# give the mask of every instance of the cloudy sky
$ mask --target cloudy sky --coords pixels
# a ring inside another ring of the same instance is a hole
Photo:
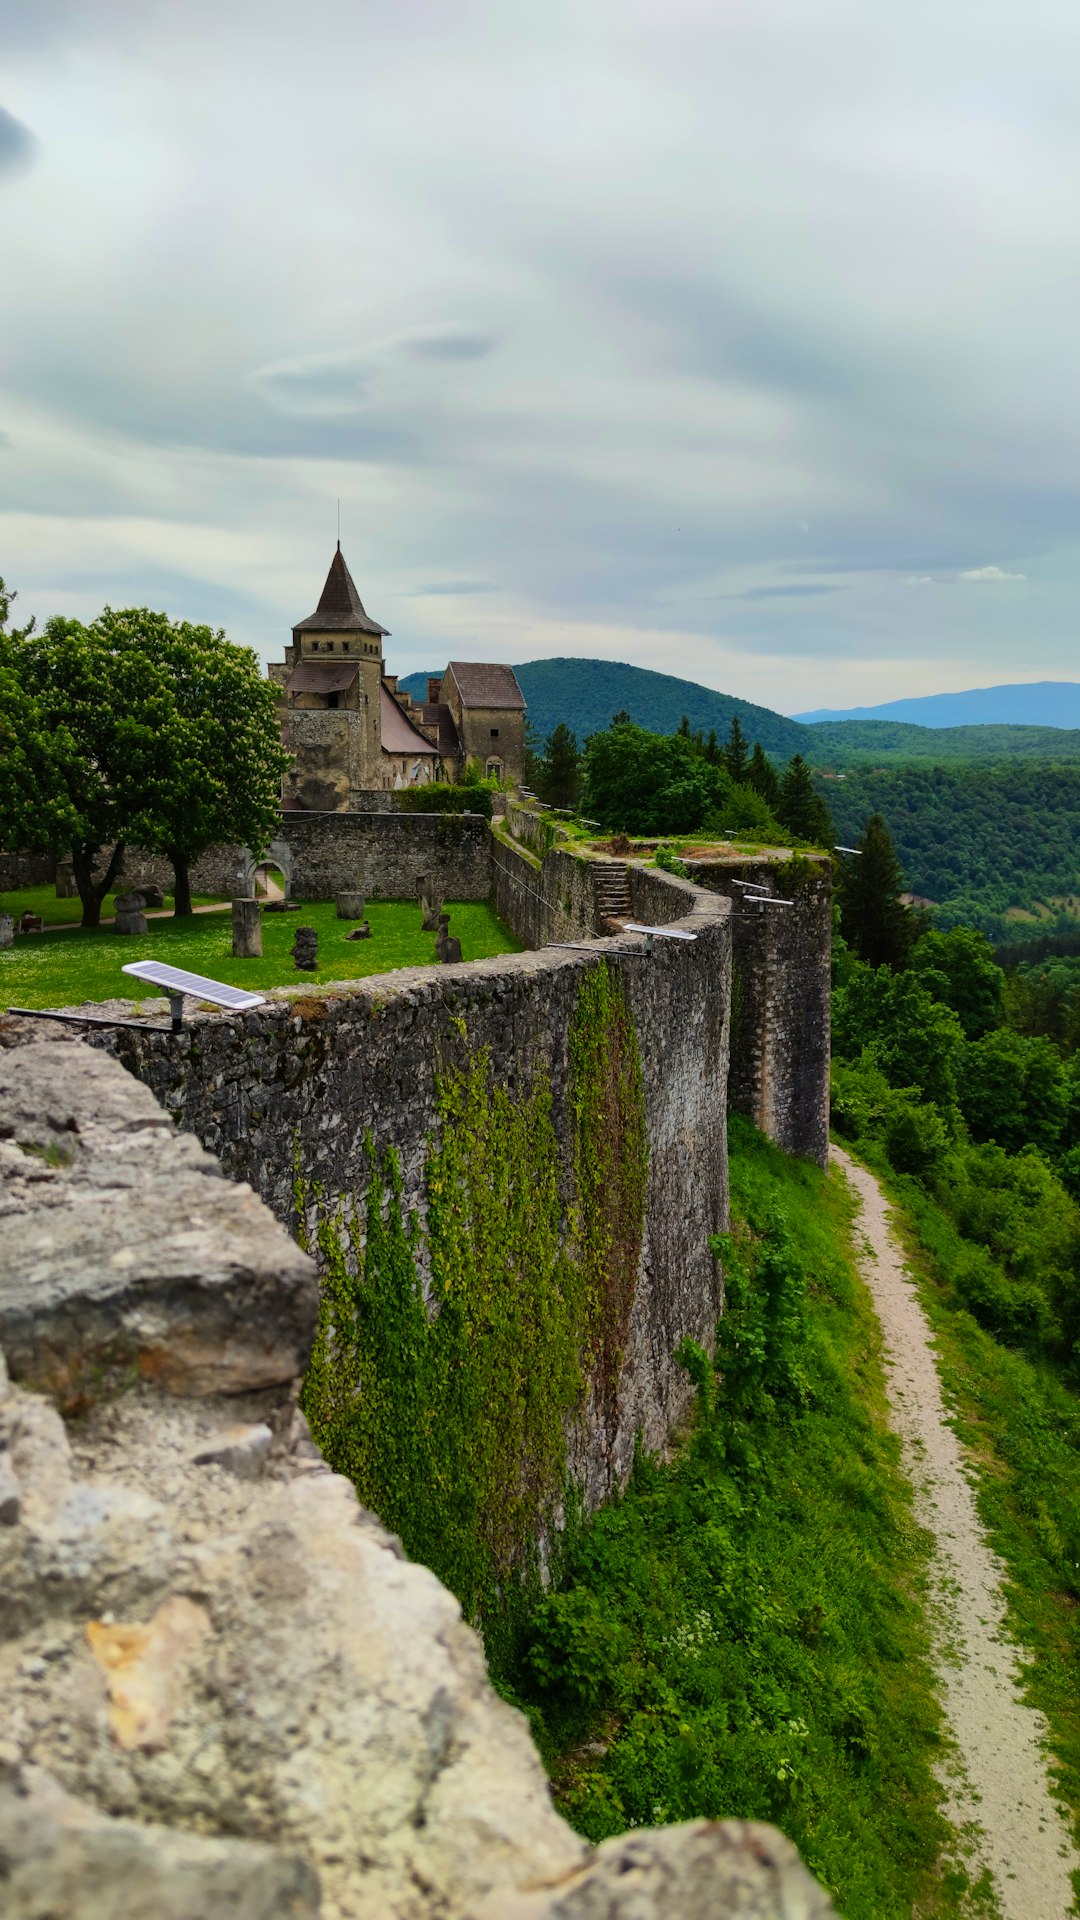
[[[369,610],[393,632],[388,663],[404,672],[447,659],[596,655],[672,671],[790,712],[1017,679],[1078,678],[1074,612],[1080,575],[1080,9],[1064,0],[391,0],[0,0],[0,571],[37,615],[145,602],[219,625],[271,658],[315,601],[334,546],[339,496],[343,546]]]

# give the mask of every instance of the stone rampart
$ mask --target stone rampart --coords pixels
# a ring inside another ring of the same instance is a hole
[[[56,862],[54,856],[19,853],[7,853],[0,851],[0,893],[43,885],[51,885],[54,881]]]
[[[687,869],[697,883],[726,896],[732,901],[732,990],[730,1103],[786,1151],[828,1164],[832,902],[830,863],[821,859],[730,861],[687,860]],[[753,906],[740,882],[757,885],[792,906]]]
[[[229,1178],[249,1182],[284,1223],[293,1224],[296,1166],[330,1203],[361,1194],[367,1179],[366,1141],[399,1154],[406,1200],[423,1204],[423,1169],[430,1139],[438,1124],[436,1075],[487,1052],[491,1084],[520,1090],[543,1076],[551,1087],[553,1123],[566,1178],[571,1164],[573,1125],[569,1037],[583,979],[602,959],[621,981],[640,1050],[649,1163],[640,1269],[617,1388],[615,1418],[590,1414],[572,1441],[575,1471],[590,1505],[626,1480],[638,1431],[648,1447],[663,1447],[688,1402],[689,1384],[673,1356],[684,1336],[709,1345],[722,1301],[722,1286],[707,1242],[727,1220],[726,1122],[730,941],[728,904],[701,890],[677,885],[671,892],[694,943],[665,943],[647,958],[639,942],[597,941],[589,953],[559,947],[462,965],[404,970],[339,987],[274,994],[266,1007],[239,1017],[195,1017],[179,1038],[119,1030],[100,1039],[220,1161]],[[577,878],[581,863],[549,854],[551,892]]]
[[[378,899],[415,899],[417,876],[429,872],[446,901],[486,900],[491,892],[491,878],[488,821],[481,816],[387,812],[318,814],[285,811],[264,859],[286,869],[292,896],[301,900],[332,900],[339,891],[357,890]],[[236,898],[250,892],[255,862],[244,848],[221,845],[210,848],[192,867],[192,891]],[[130,884],[151,880],[170,891],[173,871],[166,859],[132,850],[125,856],[124,873]]]
[[[592,938],[596,931],[591,862],[555,848],[541,860],[493,829],[491,837],[492,903],[498,915],[527,947],[538,949],[556,941]]]

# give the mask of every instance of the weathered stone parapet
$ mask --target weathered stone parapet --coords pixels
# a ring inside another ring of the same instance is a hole
[[[711,1345],[723,1287],[708,1242],[727,1222],[726,1094],[730,907],[709,893],[658,877],[696,941],[660,943],[648,958],[639,939],[594,941],[588,953],[561,946],[471,963],[410,969],[357,982],[271,993],[265,1006],[242,1016],[193,1016],[181,1036],[120,1031],[94,1037],[150,1087],[169,1113],[216,1155],[231,1179],[251,1183],[284,1224],[294,1225],[296,1166],[330,1203],[362,1194],[368,1181],[367,1143],[399,1154],[406,1202],[424,1207],[423,1166],[438,1119],[436,1078],[441,1068],[465,1065],[484,1049],[493,1084],[521,1089],[543,1075],[551,1087],[553,1123],[567,1183],[573,1156],[573,1113],[569,1038],[583,979],[601,958],[619,974],[640,1049],[649,1167],[640,1273],[619,1381],[615,1427],[596,1418],[572,1440],[572,1467],[590,1506],[626,1480],[638,1431],[649,1448],[663,1447],[689,1402],[690,1384],[673,1357],[684,1337]],[[588,875],[588,865],[556,852],[547,857],[553,892]]]
[[[594,1853],[556,1814],[524,1721],[489,1687],[479,1642],[438,1580],[414,1564],[319,1457],[278,1365],[259,1375],[267,1351],[289,1368],[305,1363],[312,1320],[314,1270],[252,1194],[219,1178],[195,1140],[176,1133],[149,1093],[100,1050],[19,1028],[0,1057],[0,1186],[5,1258],[0,1267],[0,1323],[28,1385],[11,1383],[0,1355],[0,1457],[15,1493],[0,1511],[0,1906],[9,1920],[383,1920],[828,1920],[830,1905],[775,1829],[710,1821],[611,1841]],[[226,1078],[259,1028],[207,1021],[174,1056]],[[646,1023],[677,977],[642,968],[634,1003]],[[83,1370],[75,1400],[63,1369],[81,1325],[100,1364]],[[176,1337],[178,1368],[143,1367],[141,1357]],[[132,1341],[134,1365],[114,1370],[106,1330]],[[522,990],[537,991],[541,957],[523,955]],[[300,1015],[284,1003],[267,1017],[294,1037]],[[675,1114],[655,1134],[659,1151],[678,1142]]]
[[[223,1181],[218,1163],[189,1135],[181,1138],[148,1089],[117,1069],[105,1055],[64,1039],[50,1038],[0,1053],[0,1220],[5,1278],[0,1293],[0,1337],[13,1377],[73,1405],[144,1376],[179,1394],[239,1391],[289,1381],[305,1366],[317,1314],[317,1290],[311,1264],[282,1229],[272,1225],[248,1186]]]
[[[820,856],[811,859],[687,860],[687,870],[696,883],[729,897],[732,903],[732,1015],[730,1103],[786,1151],[809,1158],[824,1168],[828,1156],[832,907],[831,864]],[[740,882],[750,882],[793,905],[754,907]]]

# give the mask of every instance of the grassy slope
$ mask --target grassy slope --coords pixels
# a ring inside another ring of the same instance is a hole
[[[1010,1627],[1029,1657],[1026,1673],[1028,1699],[1045,1713],[1050,1731],[1052,1773],[1058,1793],[1070,1810],[1076,1837],[1080,1845],[1080,1396],[1050,1367],[1009,1349],[978,1325],[953,1292],[949,1276],[968,1245],[917,1182],[895,1175],[878,1157],[864,1153],[898,1203],[897,1221],[934,1333],[943,1381],[958,1432],[976,1465],[978,1511],[1008,1571],[1007,1592]]]
[[[799,1353],[811,1394],[808,1409],[761,1423],[724,1461],[700,1429],[673,1467],[642,1463],[627,1497],[590,1521],[572,1552],[567,1593],[543,1605],[520,1686],[551,1767],[560,1806],[583,1832],[596,1838],[627,1826],[703,1815],[773,1819],[790,1835],[849,1920],[900,1920],[964,1912],[963,1874],[942,1874],[937,1862],[950,1839],[932,1770],[939,1728],[920,1593],[925,1551],[886,1423],[878,1327],[850,1253],[851,1202],[842,1181],[780,1155],[739,1122],[733,1128],[732,1189],[737,1232],[748,1245],[779,1202],[809,1279],[808,1338]],[[545,1672],[545,1634],[561,1636],[561,1657]]]
[[[108,927],[17,936],[13,949],[0,952],[0,1006],[55,1007],[117,997],[143,999],[159,993],[121,973],[123,963],[150,957],[257,991],[273,986],[358,978],[378,972],[434,962],[434,934],[422,933],[419,908],[411,902],[368,903],[371,940],[348,943],[349,924],[337,920],[334,905],[305,903],[297,913],[263,915],[263,958],[239,961],[231,956],[231,922],[228,913],[200,916],[178,923],[170,918],[149,921],[147,936],[120,936]],[[516,950],[518,944],[485,903],[449,904],[451,930],[461,941],[465,960]],[[320,965],[315,973],[297,973],[289,952],[298,923],[315,927],[319,935]]]

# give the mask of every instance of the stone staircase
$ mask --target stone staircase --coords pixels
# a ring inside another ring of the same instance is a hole
[[[628,871],[626,865],[613,862],[596,862],[591,866],[595,917],[598,931],[607,931],[606,921],[623,921],[630,918],[632,911]]]

